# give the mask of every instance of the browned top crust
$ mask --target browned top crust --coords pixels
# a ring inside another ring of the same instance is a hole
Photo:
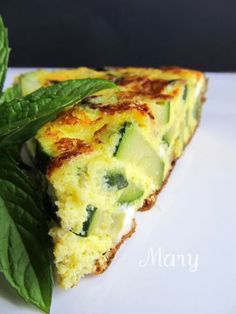
[[[58,116],[57,123],[62,125],[64,124],[69,125],[75,125],[79,122],[79,118],[74,116],[73,113],[73,108],[69,110],[65,112],[63,112],[59,117]]]
[[[162,72],[169,72],[175,74],[180,75],[185,72],[186,73],[190,73],[190,72],[197,76],[198,77],[200,77],[202,74],[202,72],[197,71],[179,67],[177,66],[164,66],[160,67],[160,69]]]
[[[139,76],[133,75],[131,76],[127,76],[120,78],[120,79],[117,83],[118,85],[123,86],[127,86],[128,84],[132,84],[131,88],[131,92],[129,95],[133,94],[133,98],[135,96],[146,96],[150,98],[158,98],[162,96],[163,96],[163,91],[167,85],[168,86],[172,81],[171,80],[153,79],[149,79],[148,77],[144,76]]]
[[[160,69],[165,72],[166,71],[170,71],[176,73],[181,73],[183,70],[183,68],[177,66],[171,65],[173,66],[161,66]]]
[[[56,146],[58,150],[62,153],[70,151],[74,151],[78,150],[81,147],[85,145],[83,141],[78,138],[62,138],[54,144],[56,145]]]
[[[114,105],[104,105],[102,106],[98,104],[95,104],[91,105],[91,108],[97,109],[102,112],[110,115],[114,115],[114,114],[123,112],[132,109],[136,110],[142,114],[148,114],[151,119],[155,119],[153,115],[146,104],[141,104],[129,101],[125,100],[127,101],[119,102]]]
[[[80,145],[77,142],[78,146],[79,147],[75,147],[75,149],[70,151],[66,151],[58,156],[50,160],[47,170],[47,176],[50,177],[55,169],[58,168],[59,168],[66,162],[72,158],[79,155],[88,153],[92,152],[92,148],[91,146],[87,144],[82,142]],[[71,142],[70,141],[72,139],[64,139],[69,141],[68,144],[64,143],[65,146],[68,145],[73,145],[73,138]]]

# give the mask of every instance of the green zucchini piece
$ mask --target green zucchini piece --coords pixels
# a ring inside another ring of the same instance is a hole
[[[86,237],[88,236],[89,228],[91,224],[93,217],[97,209],[98,208],[92,205],[87,205],[86,209],[87,213],[87,220],[83,223],[83,227],[81,233],[78,235],[82,237]]]
[[[118,142],[114,150],[113,156],[115,156],[117,152],[120,145],[121,141],[126,129],[126,127],[130,125],[132,123],[128,122],[125,122],[123,126],[120,129],[118,133]]]
[[[109,188],[110,187],[116,187],[118,190],[126,188],[128,186],[128,182],[124,175],[122,173],[116,172],[108,172],[104,177],[105,181]]]
[[[27,150],[28,153],[31,159],[32,160],[34,161],[36,157],[37,149],[37,145],[39,145],[35,139],[33,138],[32,138],[25,143]]]
[[[174,138],[175,134],[175,127],[173,126],[163,135],[163,139],[168,145],[169,146],[171,144]]]
[[[195,103],[194,107],[193,108],[193,117],[198,121],[200,119],[201,109],[201,103],[200,98],[198,98]]]
[[[41,146],[37,140],[33,138],[32,138],[26,142],[25,145],[26,149],[28,154],[27,154],[30,159],[32,164],[38,169],[45,174],[50,160],[50,156],[46,153],[43,150]]]
[[[188,88],[187,84],[185,85],[184,86],[182,98],[184,101],[187,99],[188,92]]]
[[[43,70],[39,70],[37,71],[26,73],[20,76],[20,79],[19,79],[22,92],[23,96],[24,96],[33,92],[42,87],[42,85],[40,81],[40,78],[44,72]]]
[[[160,187],[163,180],[164,164],[159,156],[142,135],[139,130],[137,126],[131,123],[125,124],[125,130],[123,131],[123,135],[121,139],[115,155],[116,158],[123,161],[128,163],[133,164],[141,169],[145,172],[147,176],[151,178],[158,187]]]
[[[118,202],[121,204],[128,203],[130,203],[142,197],[142,196],[144,192],[142,189],[133,183],[129,183],[128,187],[124,189],[120,197],[119,198]]]
[[[49,164],[51,158],[50,157],[42,148],[42,147],[37,140],[35,140],[36,146],[35,148],[36,150],[34,163],[36,168],[40,169],[39,170],[45,174],[46,174],[48,164]]]
[[[165,102],[167,103],[159,104],[155,104],[155,110],[157,122],[162,125],[168,123],[170,119],[170,102]]]

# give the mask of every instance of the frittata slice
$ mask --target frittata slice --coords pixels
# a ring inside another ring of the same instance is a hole
[[[156,195],[163,185],[169,174],[176,159],[180,157],[186,145],[191,138],[199,122],[207,81],[203,73],[174,67],[160,69],[130,68],[110,68],[100,71],[84,68],[50,72],[42,70],[23,75],[18,78],[23,94],[27,94],[43,86],[47,86],[64,80],[86,78],[104,78],[116,82],[118,88],[103,91],[84,99],[73,107],[66,110],[55,120],[42,127],[35,137],[34,149],[36,148],[39,164],[45,168],[47,177],[51,186],[50,193],[55,202],[57,219],[50,231],[54,244],[54,256],[59,281],[62,287],[67,288],[76,285],[81,277],[87,274],[100,272],[106,269],[120,244],[127,237],[135,230],[135,211],[149,208],[154,204]],[[27,145],[32,152],[32,141]]]

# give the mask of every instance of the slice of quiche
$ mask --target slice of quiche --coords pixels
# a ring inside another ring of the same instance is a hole
[[[95,78],[103,78],[114,81],[118,88],[103,91],[84,99],[73,107],[66,110],[55,120],[42,127],[35,137],[35,142],[28,142],[28,148],[35,157],[40,167],[44,168],[50,185],[50,194],[55,203],[57,217],[50,231],[54,244],[54,256],[59,282],[63,288],[68,288],[76,285],[82,276],[92,273],[100,273],[106,269],[122,242],[135,231],[135,211],[148,209],[154,204],[157,194],[167,179],[176,160],[183,152],[184,148],[191,138],[198,125],[207,84],[205,76],[200,72],[174,67],[160,69],[132,68],[109,68],[98,71],[86,68],[50,72],[41,70],[20,76],[18,80],[24,95],[44,86],[70,79]]]

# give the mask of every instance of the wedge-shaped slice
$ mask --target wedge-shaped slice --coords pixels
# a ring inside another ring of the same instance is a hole
[[[119,246],[135,229],[134,215],[137,210],[150,208],[154,203],[155,197],[167,178],[174,162],[182,153],[185,146],[189,141],[198,125],[206,86],[206,79],[202,73],[178,68],[155,69],[133,68],[112,68],[102,71],[96,71],[85,68],[52,72],[40,71],[21,76],[18,81],[25,95],[40,86],[47,86],[66,79],[97,77],[111,79],[117,83],[118,88],[101,92],[85,99],[80,103],[66,111],[55,120],[45,125],[36,136],[37,145],[29,146],[33,156],[40,159],[38,165],[47,164],[47,177],[52,187],[52,195],[57,207],[56,213],[58,218],[50,232],[54,242],[54,253],[56,267],[60,284],[66,288],[74,286],[84,274],[101,272],[107,267]],[[32,148],[37,148],[36,157]]]

